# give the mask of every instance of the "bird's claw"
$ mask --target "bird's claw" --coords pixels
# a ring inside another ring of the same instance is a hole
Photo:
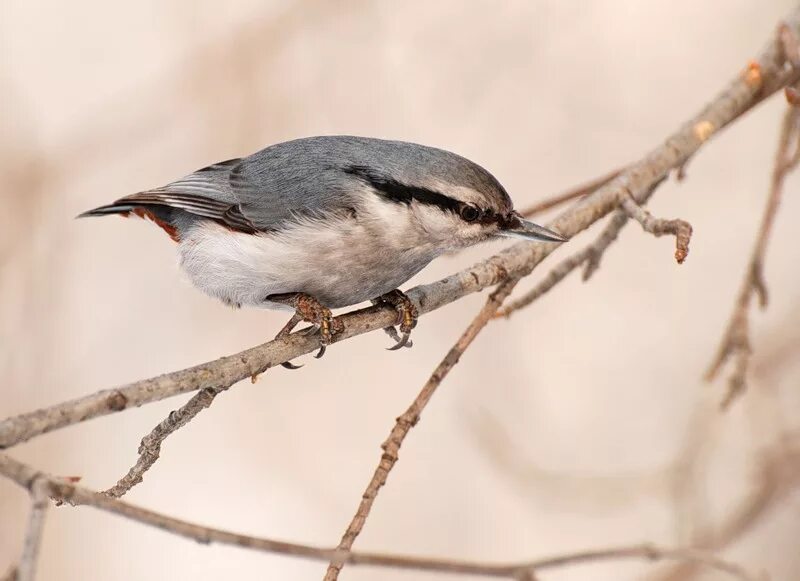
[[[312,324],[311,330],[318,331],[320,335],[320,349],[314,356],[319,359],[325,354],[327,346],[334,341],[334,337],[344,331],[344,324],[333,316],[331,311],[312,296],[301,293],[296,294],[287,296],[275,295],[268,297],[268,300],[275,302],[287,302],[295,307],[296,311],[292,318],[276,336],[278,338],[288,335],[299,322],[304,321]],[[303,365],[296,365],[290,362],[283,362],[282,367],[289,369],[299,369]]]
[[[389,293],[383,295],[374,301],[376,304],[385,303],[392,305],[398,313],[397,325],[400,332],[393,326],[385,327],[384,330],[396,343],[391,347],[386,349],[392,351],[398,350],[404,347],[412,347],[413,343],[410,339],[411,330],[416,326],[418,318],[418,312],[415,306],[405,294],[399,290],[394,290]]]
[[[413,344],[410,340],[410,332],[406,332],[408,333],[403,333],[402,337],[398,337],[397,342],[392,346],[385,349],[391,351],[395,351],[405,347],[411,348]],[[393,331],[395,329],[392,327]]]

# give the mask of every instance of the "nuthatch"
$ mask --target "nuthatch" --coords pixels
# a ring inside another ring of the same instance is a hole
[[[410,345],[409,335],[416,322],[416,308],[398,288],[439,255],[500,236],[555,242],[566,240],[558,234],[521,218],[503,186],[487,170],[452,152],[411,143],[350,136],[321,136],[275,144],[249,156],[213,164],[165,186],[130,195],[85,213],[80,217],[116,214],[148,217],[178,243],[180,263],[195,287],[229,304],[294,309],[296,313],[277,336],[287,335],[302,320],[320,328],[321,350],[343,329],[330,310],[366,301],[391,303],[398,311],[399,336],[393,326],[385,330],[397,341],[393,349]]]

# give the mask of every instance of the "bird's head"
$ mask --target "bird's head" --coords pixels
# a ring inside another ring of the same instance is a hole
[[[483,168],[464,158],[443,150],[419,146],[417,151],[413,149],[406,164],[381,166],[355,165],[346,168],[346,172],[370,185],[372,192],[387,201],[402,205],[425,233],[443,247],[451,249],[463,248],[495,237],[510,237],[533,241],[562,242],[567,239],[555,232],[524,219],[514,208],[512,200],[498,180]]]

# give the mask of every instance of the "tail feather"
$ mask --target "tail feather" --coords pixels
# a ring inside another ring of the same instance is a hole
[[[91,210],[79,214],[76,218],[94,217],[118,214],[127,214],[136,208],[136,205],[128,203],[113,203],[107,205],[101,206]]]
[[[134,215],[144,219],[149,219],[168,234],[173,241],[180,242],[180,232],[170,218],[171,209],[147,203],[137,203],[123,200],[106,205],[82,213],[76,218],[94,217],[110,215],[120,215],[127,218],[130,215]]]

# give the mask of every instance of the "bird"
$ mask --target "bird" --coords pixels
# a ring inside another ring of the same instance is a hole
[[[169,184],[129,195],[80,214],[78,218],[110,215],[135,216],[152,221],[178,244],[179,263],[196,288],[234,307],[249,306],[295,311],[275,338],[287,336],[300,322],[307,322],[320,336],[319,358],[344,327],[330,310],[369,301],[393,306],[397,312],[396,324],[384,330],[395,340],[392,350],[411,346],[410,335],[417,322],[417,309],[399,287],[439,256],[499,237],[561,243],[566,237],[527,220],[514,210],[513,202],[502,184],[483,167],[450,151],[409,142],[343,135],[304,137],[272,145],[253,154],[209,165]],[[283,366],[293,369],[299,367],[287,361]]]

